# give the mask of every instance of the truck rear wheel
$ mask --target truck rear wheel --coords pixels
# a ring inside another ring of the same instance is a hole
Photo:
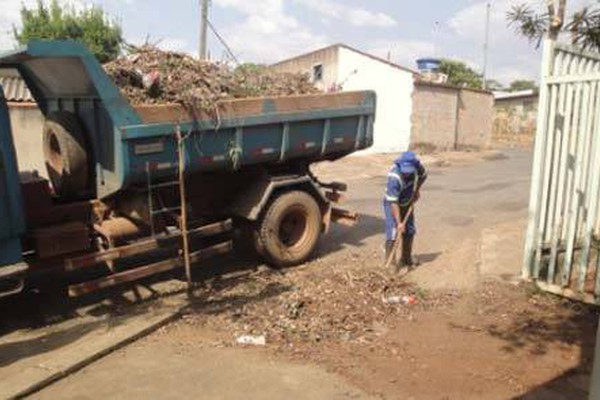
[[[43,148],[46,166],[50,180],[56,194],[62,198],[68,199],[80,196],[89,189],[89,162],[83,129],[76,116],[72,113],[64,111],[51,113],[46,119],[43,130]]]
[[[265,213],[257,233],[257,250],[271,264],[278,267],[297,265],[307,260],[312,254],[318,242],[321,232],[322,218],[320,208],[313,197],[303,191],[291,191],[281,195],[272,202]]]

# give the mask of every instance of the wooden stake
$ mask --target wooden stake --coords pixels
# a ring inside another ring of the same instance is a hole
[[[185,140],[182,136],[179,124],[176,129],[176,133],[178,153],[179,186],[180,192],[180,200],[181,206],[180,226],[183,243],[183,256],[187,282],[189,291],[192,287],[191,267],[190,263],[189,244],[187,221],[187,210],[185,184]]]

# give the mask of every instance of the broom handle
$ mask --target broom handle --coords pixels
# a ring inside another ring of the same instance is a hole
[[[388,269],[393,261],[398,250],[401,242],[401,240],[399,240],[399,232],[397,232],[397,233],[394,245],[392,250],[387,260],[385,265],[385,269]],[[414,202],[409,208],[402,222],[402,225],[405,226],[414,209]]]

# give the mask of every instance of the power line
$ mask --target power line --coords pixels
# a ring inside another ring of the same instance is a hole
[[[218,39],[225,48],[227,52],[230,56],[235,62],[235,63],[239,65],[240,63],[239,61],[225,40],[218,32],[208,18],[206,21],[208,26]]]

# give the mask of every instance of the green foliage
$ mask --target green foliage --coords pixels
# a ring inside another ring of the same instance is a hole
[[[451,85],[477,89],[481,89],[483,85],[482,76],[469,67],[463,62],[445,59],[440,62],[439,72],[447,75],[448,79],[447,83]]]
[[[21,16],[22,26],[21,30],[13,29],[15,38],[19,44],[25,44],[32,39],[70,39],[79,41],[86,45],[91,52],[97,57],[100,62],[105,62],[115,59],[119,54],[123,40],[120,26],[113,21],[109,20],[103,10],[95,6],[80,11],[68,6],[62,7],[57,0],[52,0],[47,6],[42,0],[38,0],[37,5],[30,9],[24,6],[21,9]]]
[[[536,84],[534,81],[528,80],[515,80],[510,84],[509,89],[510,92],[528,90],[532,90],[536,91],[538,89]]]
[[[489,90],[496,91],[500,91],[504,90],[503,84],[494,79],[488,79],[486,82],[486,88]]]
[[[596,5],[590,5],[582,8],[564,21],[556,28],[559,33],[569,33],[572,44],[578,45],[585,49],[600,50],[600,6]],[[508,25],[514,27],[515,31],[530,40],[536,42],[538,46],[541,41],[548,33],[552,28],[555,18],[550,11],[539,11],[524,3],[515,5],[507,12]]]
[[[234,73],[247,75],[248,74],[252,74],[263,73],[267,70],[267,66],[263,64],[248,63],[244,63],[242,64],[241,64],[235,68]]]
[[[507,18],[509,22],[509,26],[513,26],[517,33],[518,33],[532,41],[537,41],[537,46],[545,34],[548,30],[550,25],[551,15],[548,13],[538,13],[526,4],[515,4],[507,13]]]

